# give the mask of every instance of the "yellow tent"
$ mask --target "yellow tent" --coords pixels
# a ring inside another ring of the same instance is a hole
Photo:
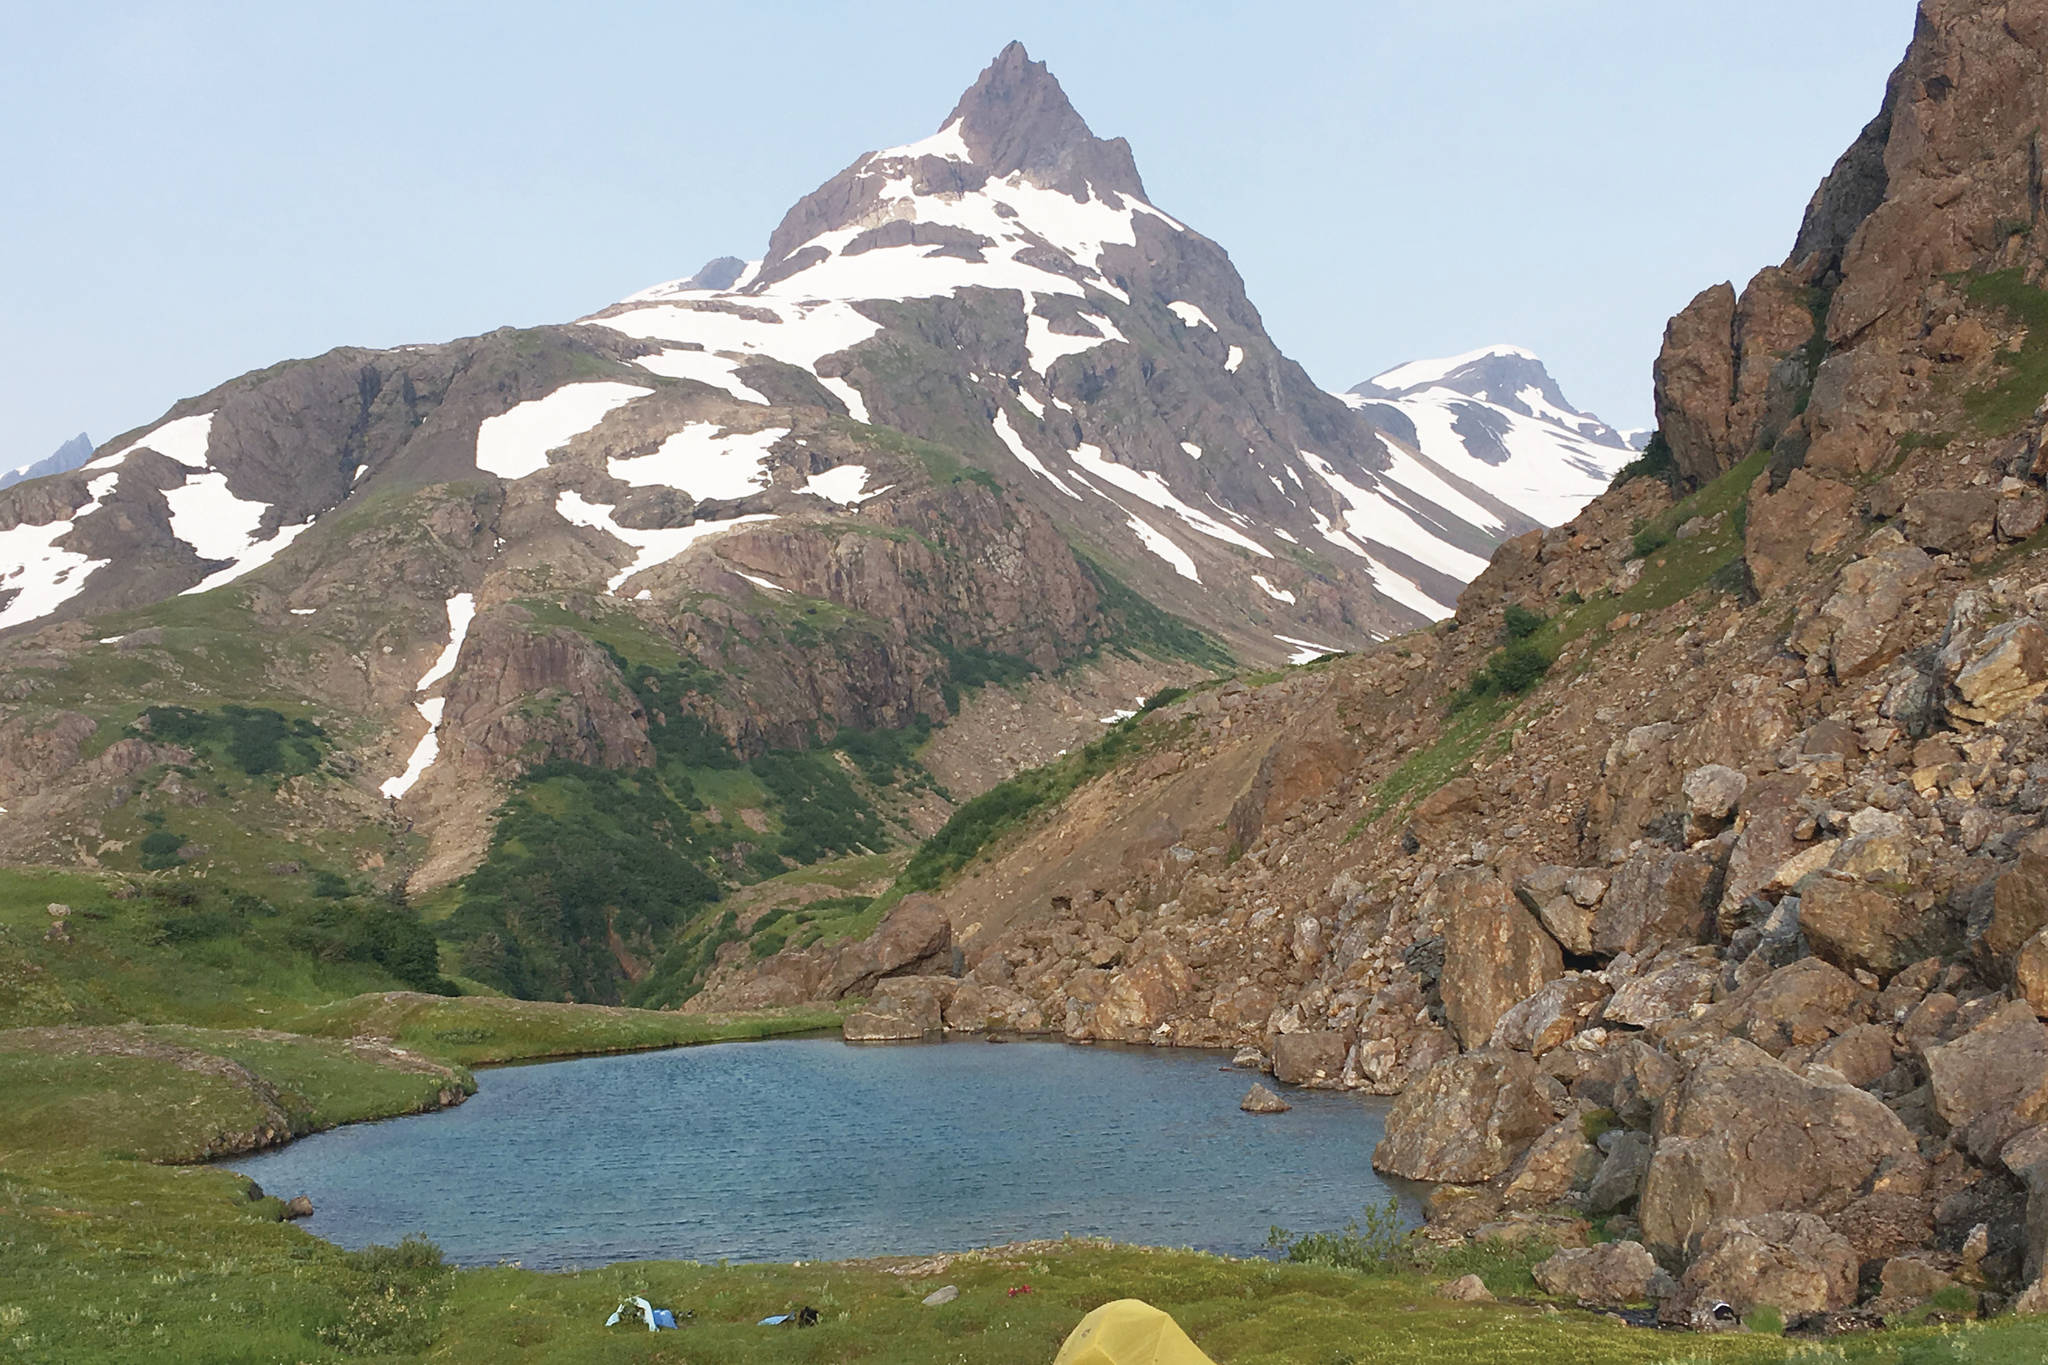
[[[1104,1304],[1086,1315],[1066,1340],[1053,1365],[1214,1365],[1167,1313],[1137,1299],[1125,1299]]]

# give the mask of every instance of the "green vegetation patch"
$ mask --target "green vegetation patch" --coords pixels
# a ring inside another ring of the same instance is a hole
[[[905,893],[935,890],[984,851],[1037,814],[1056,805],[1076,789],[1148,747],[1150,738],[1135,716],[1116,723],[1103,737],[1046,765],[1024,771],[963,804],[937,833],[918,847],[886,898],[892,902]]]
[[[2048,393],[2048,291],[2026,283],[2022,270],[2017,268],[1978,275],[1968,281],[1968,295],[1973,303],[1998,309],[2028,329],[2019,352],[2001,351],[1997,359],[2006,369],[2006,374],[1990,387],[1964,396],[1965,406],[1976,426],[1986,434],[2001,435],[2017,430],[2033,416]]]
[[[1077,560],[1095,587],[1108,628],[1094,643],[1123,654],[1144,654],[1160,660],[1181,660],[1219,673],[1235,667],[1236,659],[1222,642],[1177,616],[1163,610],[1117,578],[1101,562],[1076,549]]]
[[[310,773],[320,768],[327,739],[324,729],[307,718],[288,718],[274,709],[227,704],[212,712],[177,706],[153,706],[144,710],[133,728],[138,733],[163,743],[180,745],[217,762],[224,763],[250,777],[286,777]]]

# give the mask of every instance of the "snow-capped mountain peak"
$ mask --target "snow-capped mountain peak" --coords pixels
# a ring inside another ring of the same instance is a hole
[[[1545,524],[1560,524],[1606,487],[1618,469],[1633,459],[1639,446],[1598,417],[1572,407],[1539,357],[1518,345],[1496,344],[1445,358],[1419,360],[1395,366],[1339,395],[1380,431],[1483,486]]]

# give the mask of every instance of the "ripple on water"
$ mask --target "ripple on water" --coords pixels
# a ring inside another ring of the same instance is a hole
[[[1387,1103],[1351,1095],[1289,1091],[1292,1113],[1253,1117],[1236,1108],[1251,1076],[1219,1066],[1217,1054],[1055,1044],[848,1045],[832,1039],[794,1039],[717,1045],[484,1071],[476,1097],[453,1111],[338,1129],[229,1164],[278,1194],[309,1194],[318,1211],[309,1228],[350,1248],[424,1232],[462,1265],[511,1260],[545,1268],[636,1258],[791,1260],[937,1251],[1067,1233],[1240,1253],[1258,1248],[1269,1226],[1335,1228],[1390,1192],[1369,1169]]]

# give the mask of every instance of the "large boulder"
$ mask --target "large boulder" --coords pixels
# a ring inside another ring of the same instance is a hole
[[[1332,1087],[1340,1082],[1349,1048],[1349,1040],[1344,1032],[1333,1030],[1309,1030],[1295,1033],[1275,1035],[1270,1042],[1274,1077],[1284,1083],[1314,1087]]]
[[[1584,1205],[1589,1214],[1596,1216],[1625,1210],[1637,1201],[1650,1162],[1652,1143],[1648,1134],[1634,1131],[1620,1131],[1615,1134],[1610,1146],[1586,1191]]]
[[[944,1011],[959,984],[950,977],[893,977],[880,984],[867,1008],[849,1014],[842,1024],[843,1036],[850,1041],[890,1041],[913,1040],[942,1031]]]
[[[1666,946],[1696,944],[1709,935],[1712,924],[1710,899],[1715,867],[1704,856],[1664,849],[1644,849],[1631,856],[1614,873],[1594,919],[1592,951],[1606,957],[1626,952],[1639,955]]]
[[[1896,531],[1886,528],[1866,546],[1874,551],[1842,568],[1836,589],[1816,614],[1799,623],[1789,643],[1817,665],[1825,664],[1839,682],[1850,682],[1882,667],[1902,652],[1908,641],[1908,631],[1898,624],[1906,605],[1923,594],[1937,578],[1933,561],[1924,551],[1903,541]]]
[[[1565,1043],[1597,1015],[1610,993],[1609,987],[1591,973],[1572,973],[1548,982],[1534,994],[1512,1007],[1498,1019],[1491,1041],[1498,1046],[1512,1047],[1538,1057]]]
[[[1816,1045],[1866,1020],[1872,993],[1839,969],[1819,958],[1805,958],[1771,972],[1713,1007],[1706,1016],[1709,1023],[1725,1032],[1745,1039],[1773,1055],[1795,1046]]]
[[[1106,1040],[1126,1042],[1146,1042],[1169,1016],[1179,1011],[1196,987],[1194,973],[1178,955],[1164,949],[1146,954],[1137,961],[1113,973],[1105,996],[1093,1014],[1094,1036]]]
[[[1952,919],[1938,906],[1917,906],[1913,895],[1891,887],[1816,874],[1800,885],[1800,925],[1815,955],[1846,970],[1864,969],[1885,978],[1929,956],[1938,956],[1955,947]]]
[[[1035,1002],[1012,987],[970,980],[963,980],[944,1009],[944,1024],[947,1030],[965,1032],[1005,1032],[1036,1033],[1048,1031],[1043,1012]]]
[[[2006,1138],[2048,1117],[2048,1029],[2025,1001],[2012,1001],[1952,1042],[1927,1049],[1926,1058],[1935,1109],[1971,1150],[1985,1160],[1995,1154]]]
[[[1947,710],[1952,719],[1968,723],[1994,724],[2018,713],[2048,689],[2048,631],[2031,617],[2006,623],[1987,632],[1965,656],[1951,681]]]
[[[1476,1048],[1487,1043],[1502,1015],[1563,972],[1561,948],[1517,901],[1499,875],[1488,868],[1459,868],[1439,878],[1430,896],[1434,910],[1445,919],[1445,953],[1439,988],[1447,1021],[1463,1047]]]
[[[1663,1105],[1638,1213],[1646,1243],[1661,1253],[1679,1257],[1691,1251],[1707,1229],[1719,1220],[1785,1210],[1833,1214],[1868,1191],[1879,1172],[1921,1168],[1915,1140],[1900,1118],[1875,1097],[1844,1082],[1796,1073],[1748,1042],[1728,1037],[1692,1052],[1687,1073]]]
[[[1701,1234],[1697,1253],[1680,1278],[1678,1292],[1664,1302],[1659,1316],[1666,1321],[1702,1328],[1712,1326],[1713,1308],[1724,1303],[1740,1316],[1762,1307],[1774,1308],[1785,1320],[1847,1307],[1856,1301],[1859,1265],[1855,1250],[1820,1218],[1802,1212],[1777,1212],[1718,1220]]]
[[[1697,947],[1660,955],[1618,984],[1601,1017],[1606,1022],[1643,1028],[1664,1020],[1686,1017],[1695,1007],[1711,1002],[1721,969],[1711,948]]]
[[[1487,1181],[1507,1170],[1535,1138],[1551,1127],[1557,1116],[1545,1083],[1530,1057],[1511,1051],[1489,1049],[1448,1058],[1434,1067],[1400,1097],[1386,1119],[1385,1135],[1372,1154],[1375,1169],[1414,1180],[1471,1184]]]
[[[949,971],[952,967],[952,937],[950,921],[938,903],[929,896],[909,895],[887,914],[868,938],[841,949],[832,964],[826,985],[829,998],[870,995],[881,980],[892,976]]]
[[[1929,552],[1968,555],[1971,551],[1993,541],[1998,511],[1998,494],[1989,488],[1935,488],[1918,492],[1905,500],[1899,526],[1911,543]]]
[[[1993,884],[1989,917],[1979,930],[1982,946],[1997,963],[2011,960],[2028,940],[2048,926],[2048,855],[2031,851],[2022,854],[2017,863],[2000,873]]]
[[[1537,1137],[1513,1166],[1500,1190],[1504,1209],[1532,1209],[1556,1204],[1575,1190],[1587,1187],[1601,1165],[1601,1154],[1585,1135],[1583,1112],[1575,1108]]]
[[[1624,1240],[1561,1250],[1533,1267],[1532,1276],[1546,1293],[1575,1300],[1581,1306],[1593,1308],[1619,1308],[1664,1298],[1676,1291],[1677,1285],[1660,1267],[1652,1254],[1639,1242]]]

